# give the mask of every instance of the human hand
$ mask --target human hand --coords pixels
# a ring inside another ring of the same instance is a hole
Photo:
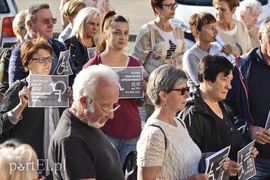
[[[240,170],[240,164],[234,161],[230,160],[230,165],[229,163],[228,171],[230,176],[236,176],[237,174]]]
[[[259,152],[256,147],[253,147],[251,154],[251,158],[256,158],[259,153]]]
[[[157,59],[161,57],[161,52],[155,51],[153,51],[152,54],[152,58]]]
[[[229,167],[230,163],[230,158],[226,157],[228,158],[225,158],[225,159],[222,166],[223,170],[227,171]]]
[[[200,173],[202,174],[197,173],[199,174],[194,174],[186,180],[208,180],[209,176],[208,174],[204,174]]]
[[[20,107],[24,109],[26,106],[27,106],[30,95],[30,91],[28,87],[24,86],[21,91],[19,91],[18,95],[20,100],[19,105]]]
[[[227,56],[229,56],[231,54],[235,56],[236,57],[240,56],[239,55],[237,49],[233,47],[229,44],[227,44],[223,46],[221,50],[221,52],[222,52]]]
[[[163,60],[162,64],[174,64],[172,65],[176,66],[176,60],[174,58],[171,58]]]
[[[69,103],[71,106],[74,100],[73,99],[73,92],[71,87],[68,87],[68,91],[67,89],[68,95]]]
[[[270,131],[267,130],[261,127],[257,126],[253,126],[251,132],[250,136],[253,141],[255,139],[257,143],[261,144],[265,144],[270,143]]]
[[[142,80],[141,84],[141,88],[144,93],[146,93],[147,87],[147,82],[144,80]]]

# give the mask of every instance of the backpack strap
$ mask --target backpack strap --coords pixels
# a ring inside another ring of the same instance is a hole
[[[164,135],[165,145],[165,150],[167,147],[167,140],[164,130],[159,126],[155,124],[150,124],[147,126],[152,126],[156,127],[160,129]]]

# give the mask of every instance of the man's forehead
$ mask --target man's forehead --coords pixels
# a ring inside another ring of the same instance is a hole
[[[39,17],[44,17],[44,18],[48,17],[52,17],[52,13],[50,9],[41,9],[34,14]]]

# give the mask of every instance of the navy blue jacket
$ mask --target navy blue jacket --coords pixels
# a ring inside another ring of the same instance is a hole
[[[237,114],[238,125],[243,131],[247,140],[250,141],[250,137],[248,133],[248,128],[252,125],[259,126],[264,128],[268,112],[270,109],[263,101],[269,101],[270,83],[265,80],[270,74],[262,74],[269,72],[270,67],[266,65],[261,53],[260,47],[255,48],[248,53],[240,57],[236,62],[236,66],[232,83],[232,88],[229,92],[226,99],[226,103],[229,104],[234,111],[235,114]],[[257,149],[258,148],[260,156],[269,157],[270,159],[270,144],[262,145],[256,144]],[[263,109],[265,118],[254,118],[254,113],[259,110],[262,111],[262,107]],[[253,93],[253,91],[258,92],[263,92],[259,89],[264,89],[268,92],[267,95],[259,93]],[[259,71],[265,71],[262,73]],[[257,77],[254,76],[255,73]],[[258,88],[257,90],[253,88]],[[265,99],[262,101],[260,100]]]

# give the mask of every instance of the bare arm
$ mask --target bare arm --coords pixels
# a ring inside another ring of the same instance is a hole
[[[159,166],[155,166],[151,167],[138,167],[138,169],[137,176],[138,180],[155,180],[159,170],[160,170],[161,167]]]

